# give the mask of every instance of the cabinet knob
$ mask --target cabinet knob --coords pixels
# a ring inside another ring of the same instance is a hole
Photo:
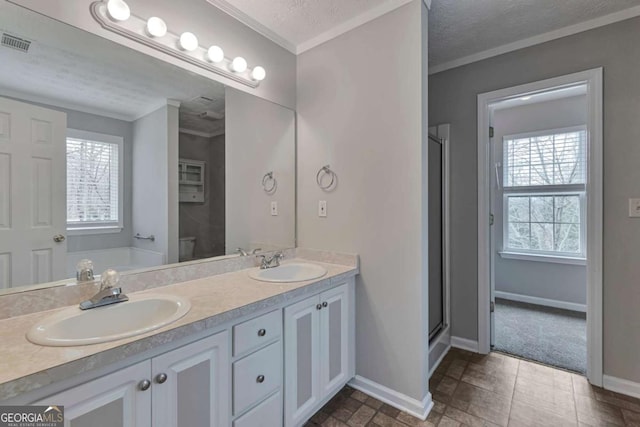
[[[326,301],[322,303],[322,307],[327,307],[328,305],[328,304]]]
[[[168,378],[166,374],[165,373],[161,373],[156,376],[155,381],[160,384],[163,384],[167,379]]]
[[[322,306],[319,302],[316,306],[316,309],[319,310],[323,307]]]
[[[256,382],[259,383],[263,383],[265,379],[265,376],[264,375],[260,375],[256,378]]]
[[[266,335],[266,329],[260,329],[258,332],[258,336],[263,337]]]
[[[141,391],[145,391],[149,389],[151,385],[151,382],[148,380],[147,379],[140,381],[138,387]]]

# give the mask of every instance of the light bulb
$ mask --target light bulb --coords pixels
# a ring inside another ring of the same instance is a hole
[[[148,19],[146,27],[148,34],[153,37],[163,37],[167,32],[167,26],[165,22],[161,18],[157,17],[152,17]]]
[[[257,67],[254,67],[251,75],[254,80],[259,81],[263,81],[266,76],[266,72],[264,68],[260,66],[255,66]]]
[[[208,60],[212,62],[217,63],[222,62],[224,59],[224,53],[222,49],[218,46],[212,46],[208,48],[207,54]]]
[[[245,59],[241,57],[235,57],[232,62],[232,70],[239,73],[246,71],[247,67],[247,63]]]
[[[196,36],[190,32],[185,32],[180,35],[179,43],[181,48],[186,51],[195,51],[198,47],[198,40]]]
[[[107,5],[107,11],[110,18],[116,21],[126,21],[130,16],[130,9],[126,2],[122,0],[108,0]]]

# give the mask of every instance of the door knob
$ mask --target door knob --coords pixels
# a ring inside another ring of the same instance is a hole
[[[151,385],[151,382],[148,380],[147,379],[140,381],[140,382],[138,386],[141,391],[145,391],[149,389]]]
[[[157,383],[162,384],[167,381],[167,376],[165,373],[161,373],[157,375],[155,379]]]
[[[258,336],[263,337],[266,335],[266,329],[260,329],[258,332]]]
[[[256,380],[258,384],[259,383],[263,383],[265,379],[264,375],[259,375]]]
[[[61,234],[58,234],[54,236],[53,239],[54,242],[59,243],[64,242],[66,238],[65,236]]]

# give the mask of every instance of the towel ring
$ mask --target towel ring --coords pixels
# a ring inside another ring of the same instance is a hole
[[[319,170],[316,176],[316,181],[318,185],[322,190],[326,191],[330,190],[333,186],[335,182],[337,176],[334,171],[331,170],[329,165],[325,165]],[[324,175],[330,175],[331,179],[328,185],[323,185],[322,180]]]
[[[262,183],[263,188],[266,193],[271,194],[275,193],[275,192],[277,188],[277,181],[274,177],[274,175],[273,171],[270,171],[263,176]]]

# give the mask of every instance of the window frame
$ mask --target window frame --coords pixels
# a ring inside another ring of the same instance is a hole
[[[585,132],[585,143],[580,147],[586,173],[587,162],[586,155],[588,148],[588,131],[585,125],[561,128],[507,135],[503,135],[502,147],[503,151],[503,172],[501,181],[502,199],[502,221],[503,225],[502,236],[502,250],[499,252],[502,258],[581,265],[586,265],[587,238],[586,221],[586,175],[584,184],[564,184],[521,186],[505,186],[505,178],[508,172],[508,156],[504,155],[506,147],[506,141],[575,132]],[[508,248],[509,234],[508,197],[564,196],[566,195],[578,195],[580,212],[580,253],[571,252],[549,251],[530,249]]]
[[[121,136],[99,133],[90,131],[68,128],[65,140],[65,179],[67,175],[66,151],[68,138],[79,139],[101,143],[113,144],[118,146],[118,221],[108,222],[100,222],[70,223],[65,218],[67,233],[69,235],[92,235],[112,233],[118,233],[122,231],[124,227],[124,142],[124,138]],[[65,210],[69,199],[65,196]]]

